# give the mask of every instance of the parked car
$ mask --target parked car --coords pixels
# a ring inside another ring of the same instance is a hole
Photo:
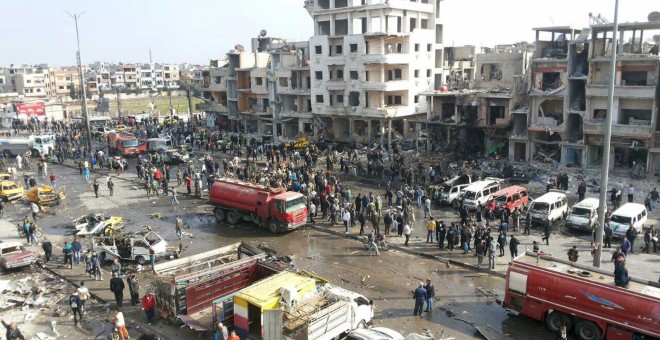
[[[96,214],[92,213],[92,214],[85,215],[78,218],[73,221],[73,225],[77,235],[110,235],[123,227],[124,223],[123,218],[118,216],[110,216],[103,214]]]
[[[384,327],[375,327],[371,328],[357,329],[351,332],[346,336],[345,340],[403,340],[404,336],[398,332]]]
[[[24,189],[23,185],[19,182],[18,183],[10,180],[2,180],[0,183],[0,198],[5,202],[17,200],[23,198],[24,194]]]
[[[24,247],[20,242],[4,242],[0,241],[0,267],[4,270],[15,268],[23,267],[32,265],[36,262],[36,258],[32,252]]]
[[[111,260],[117,258],[123,261],[134,261],[142,265],[148,261],[149,257],[149,247],[153,248],[157,257],[177,257],[181,249],[168,249],[168,244],[162,237],[153,231],[150,231],[143,235],[124,235],[115,237],[111,236],[91,236],[91,249],[99,254],[103,260]]]

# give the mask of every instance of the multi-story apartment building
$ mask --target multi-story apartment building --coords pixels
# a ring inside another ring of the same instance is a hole
[[[462,60],[467,64],[459,68],[449,67],[451,74],[447,84],[440,89],[425,93],[428,111],[427,116],[428,130],[445,143],[460,150],[484,155],[496,153],[500,155],[507,155],[510,122],[525,100],[525,75],[531,56],[526,46],[509,45],[491,49],[484,49],[485,52],[470,56],[474,48],[456,48],[448,51],[454,56],[446,56],[446,60]],[[474,67],[467,67],[473,58]],[[474,74],[474,80],[469,78]]]
[[[179,82],[180,80],[180,73],[178,65],[172,64],[163,64],[163,73],[164,87],[172,89],[178,89],[180,86]]]
[[[76,94],[73,96],[77,96],[80,89],[80,81],[79,74],[78,70],[51,70],[50,73],[51,95],[61,97],[71,96],[72,91]]]
[[[184,86],[191,85],[196,88],[200,88],[203,83],[203,71],[207,70],[207,67],[200,67],[189,65],[179,65],[180,73],[180,85]],[[221,64],[223,65],[226,63],[224,62]]]
[[[426,101],[420,99],[420,94],[440,85],[444,78],[442,74],[443,28],[439,19],[441,0],[307,0],[304,5],[314,20],[314,36],[309,40],[310,50],[311,102],[313,114],[320,119],[326,136],[336,140],[353,140],[368,142],[387,132],[389,142],[393,131],[404,136],[414,136],[417,121],[426,111]]]
[[[0,93],[5,93],[9,92],[9,87],[7,83],[7,77],[5,74],[5,68],[1,67],[0,68]]]
[[[449,90],[460,89],[469,89],[475,78],[475,62],[476,50],[475,46],[467,45],[468,46],[450,47],[444,47],[443,67],[443,71],[445,78],[444,83]]]
[[[616,49],[611,44],[613,24],[599,24],[580,30],[568,27],[535,28],[537,34],[536,49],[531,66],[529,109],[525,108],[518,111],[510,138],[509,157],[514,160],[527,160],[534,159],[559,162],[562,166],[588,168],[601,166],[603,154],[604,123],[608,107],[607,103],[608,85],[612,76],[615,81],[613,110],[612,115],[611,168],[627,169],[636,164],[646,165],[646,171],[655,172],[660,154],[660,120],[657,115],[660,99],[658,42],[653,43],[642,39],[657,33],[660,29],[660,23],[656,22],[619,23],[619,40]],[[616,70],[614,75],[610,74],[611,53],[617,53]]]
[[[41,65],[34,67],[9,68],[9,72],[14,90],[14,91],[26,97],[35,97],[42,98],[51,96],[51,91],[49,69],[48,65]]]
[[[137,89],[141,88],[140,79],[140,73],[137,66],[133,65],[121,65],[121,73],[123,73],[123,83],[126,88],[133,89]]]

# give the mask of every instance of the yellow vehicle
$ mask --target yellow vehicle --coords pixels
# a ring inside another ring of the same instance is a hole
[[[296,141],[289,142],[285,144],[286,148],[291,149],[305,149],[308,145],[309,147],[309,140],[305,137],[300,137],[295,140]]]
[[[0,173],[0,181],[12,181],[11,175],[6,173]]]
[[[66,187],[62,187],[57,190],[50,186],[46,185],[41,186],[31,188],[26,191],[26,195],[29,201],[39,204],[40,207],[46,207],[50,206],[59,205],[61,199],[65,198],[64,192]]]
[[[115,127],[115,131],[118,132],[124,132],[128,130],[128,127],[125,125],[118,125]]]
[[[24,188],[22,184],[9,180],[4,180],[4,179],[0,181],[0,196],[3,201],[7,202],[17,200],[23,198],[24,194]]]

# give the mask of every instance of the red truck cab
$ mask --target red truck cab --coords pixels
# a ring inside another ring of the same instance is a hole
[[[124,156],[135,155],[139,155],[141,152],[146,151],[146,143],[142,140],[139,139],[132,134],[128,133],[109,132],[107,137],[108,147],[111,153],[119,154]]]
[[[562,325],[566,325],[568,332],[574,331],[579,339],[640,339],[649,337],[660,338],[660,284],[632,277],[628,288],[617,287],[614,283],[613,271],[590,267],[555,258],[549,255],[528,252],[513,259],[507,271],[503,307],[516,311],[528,317],[545,322],[546,326],[554,332],[558,332]]]

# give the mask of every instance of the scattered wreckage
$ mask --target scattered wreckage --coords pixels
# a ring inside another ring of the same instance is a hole
[[[112,216],[96,213],[92,213],[79,217],[72,222],[73,227],[76,231],[75,232],[77,236],[94,235],[113,235],[123,228],[124,224],[123,218],[118,216]]]
[[[149,249],[152,248],[156,254],[156,258],[177,258],[181,251],[181,246],[173,247],[168,246],[168,243],[159,235],[151,230],[144,233],[135,233],[125,234],[118,236],[92,236],[90,239],[90,246],[91,250],[96,252],[104,262],[117,258],[121,261],[134,261],[143,266],[149,259]]]

